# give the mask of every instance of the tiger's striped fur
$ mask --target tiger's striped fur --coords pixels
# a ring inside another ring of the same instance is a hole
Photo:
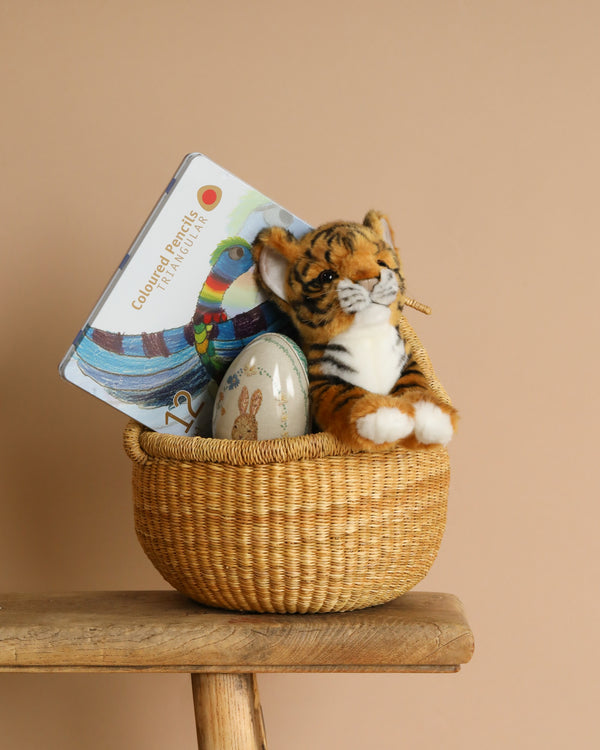
[[[361,450],[382,449],[399,442],[408,447],[448,443],[457,423],[456,411],[435,396],[399,330],[405,294],[405,281],[389,224],[383,214],[370,210],[362,224],[337,222],[319,227],[298,240],[283,229],[275,227],[261,231],[253,244],[253,255],[259,270],[259,277],[268,294],[291,319],[297,329],[308,360],[312,408],[317,428],[331,432],[354,448]]]

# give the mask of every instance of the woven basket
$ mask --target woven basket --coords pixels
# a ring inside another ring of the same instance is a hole
[[[450,469],[447,451],[439,446],[416,450],[396,449],[383,452],[353,452],[327,432],[292,438],[262,441],[232,441],[158,434],[131,420],[125,431],[124,445],[133,463],[134,518],[137,536],[148,558],[171,586],[200,603],[233,610],[286,613],[345,611],[385,603],[410,589],[427,574],[439,549],[445,525]],[[432,387],[445,401],[449,399],[434,375],[429,359],[411,328],[404,322],[403,331]]]

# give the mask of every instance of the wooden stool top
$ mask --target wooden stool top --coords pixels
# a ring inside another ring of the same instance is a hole
[[[0,672],[129,671],[216,673],[296,672],[456,672],[473,656],[473,637],[460,602],[454,595],[413,591],[385,605],[346,613],[293,615],[251,614],[205,608],[172,590],[156,591],[67,593],[63,594],[0,594]]]

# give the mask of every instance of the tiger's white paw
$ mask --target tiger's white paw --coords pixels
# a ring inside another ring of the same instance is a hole
[[[414,428],[415,424],[413,418],[397,409],[389,407],[381,407],[376,411],[358,419],[356,423],[358,433],[363,437],[368,439],[377,444],[388,442],[392,442],[408,436]]]
[[[450,442],[454,432],[449,415],[443,411],[436,405],[430,402],[420,401],[414,404],[415,414],[415,426],[414,431],[417,438],[422,444],[432,444],[439,443],[444,446]]]

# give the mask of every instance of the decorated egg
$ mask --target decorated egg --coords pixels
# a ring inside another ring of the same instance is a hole
[[[307,363],[303,353],[294,341],[288,337],[278,333],[265,333],[252,340],[233,361],[226,372],[218,389],[213,412],[213,434],[215,438],[260,440],[296,436],[310,432],[309,393]]]

